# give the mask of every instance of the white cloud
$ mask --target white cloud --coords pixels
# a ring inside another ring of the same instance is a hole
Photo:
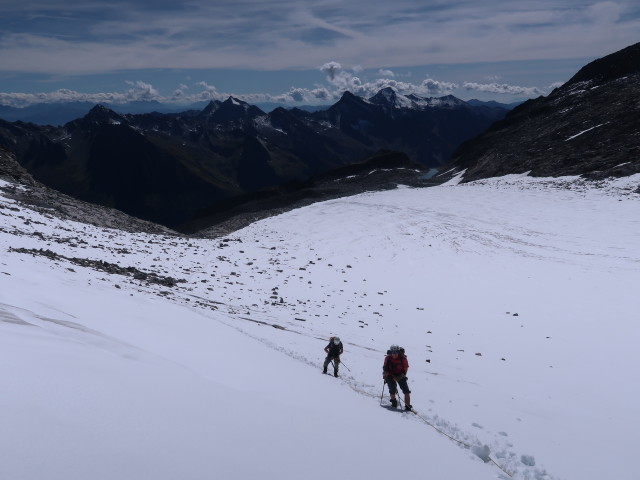
[[[379,69],[377,73],[379,76],[386,77],[395,77],[395,73],[393,71],[386,69]]]
[[[135,89],[131,89],[124,92],[110,92],[86,93],[65,89],[61,89],[50,92],[30,93],[0,93],[0,104],[20,108],[39,103],[81,102],[98,103],[125,103],[137,100],[146,101],[154,99],[162,100],[162,97],[151,97],[143,90],[141,94],[137,95]]]
[[[302,88],[296,88],[292,87],[289,92],[288,92],[294,102],[302,102],[306,100],[307,96],[307,90]]]
[[[292,87],[282,94],[254,93],[245,94],[221,92],[213,85],[201,80],[191,85],[181,84],[166,96],[151,84],[143,81],[127,81],[128,88],[121,92],[83,93],[67,89],[61,89],[46,93],[0,93],[0,105],[22,107],[37,103],[78,102],[105,103],[121,104],[133,101],[148,101],[153,100],[164,103],[175,103],[186,104],[214,100],[223,100],[232,95],[249,103],[273,102],[295,104],[308,103],[312,104],[334,102],[346,91],[365,98],[373,96],[381,89],[389,87],[404,95],[413,94],[426,97],[434,97],[453,94],[461,87],[456,83],[426,78],[416,83],[402,81],[395,78],[378,78],[372,81],[365,81],[350,71],[344,70],[338,62],[328,62],[320,68],[327,76],[327,85],[317,84],[314,88]],[[461,86],[467,90],[474,90],[483,92],[524,96],[538,96],[544,92],[536,87],[522,87],[496,83],[484,84],[466,82]],[[555,88],[553,84],[549,89]]]
[[[543,95],[544,91],[537,87],[526,87],[495,83],[483,84],[472,82],[464,82],[462,87],[468,90],[473,90],[481,92],[498,94],[519,95],[532,97],[535,96]]]
[[[184,84],[180,84],[173,92],[172,97],[176,100],[178,100],[184,98],[186,94],[186,92],[189,88],[188,86]]]
[[[126,91],[127,98],[128,98],[132,101],[144,101],[155,100],[159,98],[160,94],[151,84],[141,81],[127,81],[126,83],[135,87]]]
[[[325,73],[330,81],[333,81],[337,73],[342,70],[342,66],[340,63],[333,61],[326,63],[319,68],[324,73]]]
[[[189,99],[193,101],[214,100],[222,98],[222,95],[217,91],[216,86],[210,85],[203,81],[199,81],[195,85],[202,88],[202,91],[190,96]]]
[[[427,93],[431,95],[445,95],[453,93],[454,90],[458,88],[458,85],[454,83],[438,81],[430,78],[426,78],[428,79],[423,80],[420,86],[420,90]]]
[[[318,88],[311,90],[310,93],[313,99],[327,101],[331,100],[332,96],[331,92],[328,89],[324,87],[318,87]]]

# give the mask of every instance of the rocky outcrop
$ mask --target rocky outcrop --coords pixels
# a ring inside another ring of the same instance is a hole
[[[34,180],[25,168],[20,165],[15,158],[15,154],[9,151],[4,148],[0,147],[0,178],[2,178],[23,184],[34,184]]]
[[[590,178],[602,178],[610,176],[625,176],[640,172],[640,43],[585,65],[571,80],[547,96],[528,101],[517,107],[483,134],[462,144],[443,171],[456,167],[449,174],[465,170],[463,181],[469,181],[508,174],[529,172],[533,176],[581,175]]]

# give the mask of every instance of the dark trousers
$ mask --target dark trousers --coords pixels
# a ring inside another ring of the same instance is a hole
[[[330,362],[333,360],[335,365],[334,368],[334,372],[337,373],[340,362],[340,358],[339,356],[335,356],[327,355],[327,356],[322,367],[326,370]]]
[[[397,392],[397,387],[398,385],[404,394],[410,394],[411,392],[409,389],[407,382],[407,378],[408,377],[404,376],[400,379],[396,381],[393,377],[389,375],[386,379],[387,384],[391,395],[395,395]]]

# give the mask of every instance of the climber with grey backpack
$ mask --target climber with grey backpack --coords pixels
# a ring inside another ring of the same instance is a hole
[[[338,377],[338,370],[340,362],[340,356],[343,352],[343,345],[339,337],[335,336],[331,336],[329,340],[329,344],[324,348],[325,353],[327,353],[323,366],[323,373],[327,375],[327,370],[329,363],[333,362],[334,372],[334,377]]]

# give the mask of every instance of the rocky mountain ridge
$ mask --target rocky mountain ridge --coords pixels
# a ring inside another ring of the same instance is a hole
[[[258,108],[231,96],[225,101],[212,101],[201,111],[193,110],[177,113],[119,114],[101,105],[96,106],[85,116],[58,127],[0,121],[0,145],[15,154],[16,159],[37,180],[73,197],[117,209],[135,216],[175,228],[195,217],[199,211],[225,200],[294,181],[304,181],[312,176],[361,161],[384,149],[402,151],[414,162],[426,167],[440,166],[461,142],[484,130],[496,119],[504,115],[506,109],[472,106],[460,101],[402,97],[391,90],[383,90],[373,99],[367,100],[347,93],[328,110],[314,112],[278,108],[267,114]]]
[[[531,176],[553,176],[576,175],[596,179],[614,176],[625,176],[640,172],[640,43],[587,64],[567,82],[547,96],[528,101],[517,107],[481,135],[462,144],[454,154],[449,165],[442,168],[448,176],[464,171],[463,182],[509,174],[530,172]]]

